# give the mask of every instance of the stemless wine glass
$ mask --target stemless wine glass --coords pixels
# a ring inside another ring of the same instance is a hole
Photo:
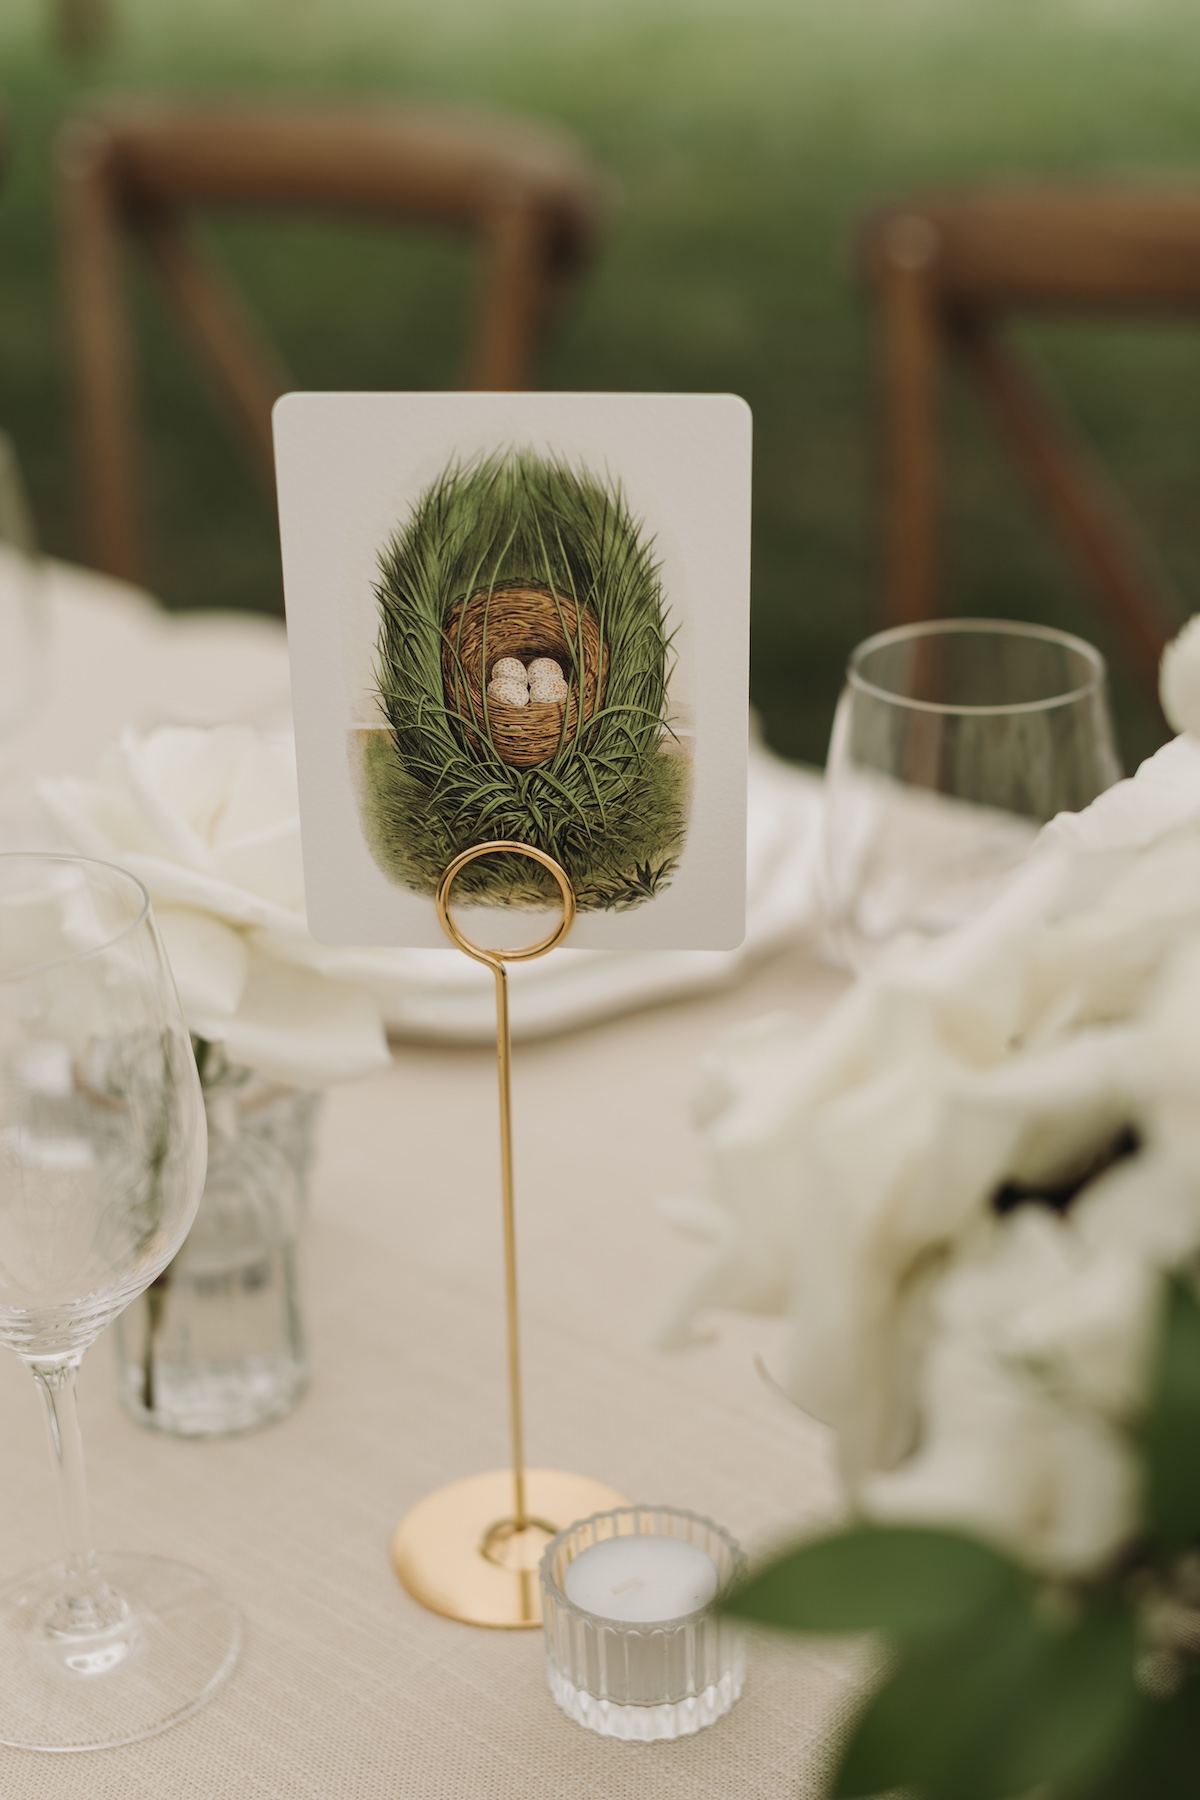
[[[1040,826],[1062,810],[1079,810],[1122,776],[1107,698],[1105,663],[1097,651],[1078,637],[1045,627],[1002,620],[938,620],[887,631],[867,639],[852,654],[834,723],[827,763],[823,837],[824,880],[833,947],[850,967],[862,970],[889,941],[906,932],[934,935],[970,918],[984,907],[1026,855]]]
[[[91,1541],[75,1392],[76,1373],[88,1345],[164,1267],[179,1248],[195,1213],[206,1168],[204,1110],[188,1033],[143,887],[131,876],[105,864],[65,855],[0,854],[0,1337],[29,1367],[42,1397],[56,1467],[67,1560],[0,1586],[0,1743],[34,1749],[73,1750],[132,1743],[184,1718],[210,1698],[235,1663],[240,1637],[240,1617],[205,1577],[177,1563],[142,1554],[96,1555]]]

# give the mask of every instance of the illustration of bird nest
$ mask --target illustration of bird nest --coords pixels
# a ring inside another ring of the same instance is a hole
[[[464,848],[499,838],[531,844],[557,859],[572,882],[580,910],[623,910],[662,891],[677,867],[688,821],[689,761],[670,730],[668,692],[672,656],[658,566],[617,484],[530,451],[509,451],[450,466],[424,493],[381,554],[376,679],[388,730],[367,734],[364,767],[364,831],[373,855],[390,880],[431,895],[448,863]],[[553,877],[526,858],[494,857],[471,864],[456,884],[457,896],[531,909],[557,902]]]

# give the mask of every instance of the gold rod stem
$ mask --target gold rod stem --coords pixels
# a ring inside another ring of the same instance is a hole
[[[576,897],[566,872],[552,856],[536,847],[509,840],[497,840],[475,845],[459,853],[444,870],[436,892],[437,915],[444,931],[456,947],[491,970],[495,979],[503,1220],[514,1505],[512,1524],[517,1532],[526,1530],[529,1522],[526,1493],[517,1282],[511,1091],[511,1035],[505,961],[529,961],[547,954],[568,935],[576,916]],[[450,914],[450,896],[456,876],[477,859],[497,855],[521,856],[539,864],[552,875],[560,893],[563,910],[561,920],[545,937],[530,945],[505,951],[488,949],[465,936]]]
[[[503,962],[493,963],[496,992],[497,1041],[503,1222],[514,1507],[514,1525],[519,1532],[528,1524],[526,1497],[516,1251],[511,1092],[511,1034],[509,1017],[507,976]]]

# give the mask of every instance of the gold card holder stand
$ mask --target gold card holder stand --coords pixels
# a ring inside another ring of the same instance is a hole
[[[499,1092],[500,1147],[512,1467],[470,1476],[434,1491],[414,1506],[399,1523],[392,1542],[393,1565],[406,1588],[423,1605],[446,1616],[480,1626],[515,1629],[541,1625],[538,1567],[546,1543],[566,1526],[592,1514],[627,1504],[618,1491],[588,1476],[525,1466],[516,1256],[511,1097],[511,1040],[506,963],[536,960],[564,942],[574,922],[577,902],[567,874],[554,858],[531,846],[501,839],[470,847],[448,864],[437,889],[436,902],[440,923],[455,947],[491,970],[495,979]],[[462,933],[449,912],[455,879],[475,860],[492,855],[519,855],[537,862],[554,877],[562,897],[562,916],[551,933],[528,947],[496,951],[476,944]]]

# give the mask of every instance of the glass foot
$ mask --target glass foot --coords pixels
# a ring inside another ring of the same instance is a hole
[[[98,1557],[100,1576],[111,1591],[91,1614],[76,1620],[63,1602],[64,1570],[53,1564],[26,1573],[0,1589],[0,1745],[48,1751],[72,1751],[115,1747],[153,1736],[194,1713],[212,1697],[233,1669],[241,1646],[241,1616],[205,1576],[183,1564],[151,1556],[117,1554]]]

